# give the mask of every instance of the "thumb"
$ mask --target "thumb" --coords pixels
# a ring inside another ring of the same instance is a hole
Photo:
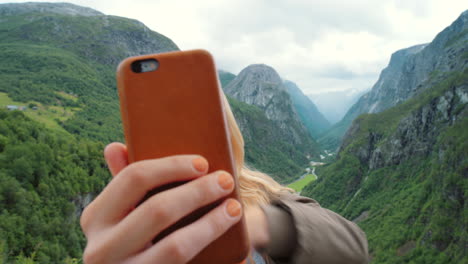
[[[124,168],[128,165],[128,156],[127,149],[126,145],[125,145],[121,143],[116,142],[108,144],[104,150],[104,157],[111,173],[113,177],[116,175]]]

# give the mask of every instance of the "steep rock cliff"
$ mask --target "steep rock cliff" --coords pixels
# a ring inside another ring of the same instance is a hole
[[[432,42],[428,44],[417,45],[412,47],[400,50],[392,54],[389,65],[383,70],[378,80],[369,92],[361,97],[356,104],[353,105],[340,122],[335,125],[327,134],[318,141],[328,148],[334,148],[338,147],[344,134],[351,124],[353,120],[361,114],[368,113],[377,113],[403,102],[417,94],[432,86],[439,81],[445,79],[450,72],[454,72],[461,71],[467,67],[468,62],[466,58],[468,50],[467,46],[468,36],[468,11],[465,11],[448,27],[438,34]]]

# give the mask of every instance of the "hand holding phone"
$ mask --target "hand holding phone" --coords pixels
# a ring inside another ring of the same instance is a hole
[[[241,210],[239,202],[233,199],[228,199],[192,224],[184,227],[167,236],[153,245],[151,242],[157,234],[190,212],[218,200],[232,192],[234,180],[228,173],[220,171],[208,173],[209,165],[205,158],[195,155],[180,155],[144,161],[128,164],[127,149],[123,144],[114,143],[105,148],[105,158],[113,176],[112,180],[99,196],[86,208],[81,217],[81,224],[88,241],[83,257],[85,264],[104,263],[188,263],[208,245],[217,239],[241,219]],[[159,193],[134,208],[145,195],[147,191],[163,185],[172,180],[185,181],[189,179],[193,180],[188,183]]]
[[[140,164],[150,160],[157,160],[175,156],[194,154],[205,158],[209,164],[207,175],[218,175],[222,170],[233,176],[233,188],[227,195],[200,208],[190,210],[173,224],[158,232],[152,241],[156,245],[168,237],[177,234],[184,228],[189,228],[215,210],[228,199],[239,200],[237,173],[233,157],[229,131],[222,101],[222,93],[213,59],[208,52],[200,50],[173,52],[128,58],[119,65],[117,72],[117,81],[129,164]],[[241,218],[238,222],[205,248],[191,260],[190,264],[224,264],[239,263],[247,256],[249,249],[245,220]],[[193,178],[180,178],[165,174],[168,179],[153,188],[146,189],[147,193],[134,205],[138,208],[169,191],[186,185],[191,186]],[[181,193],[184,199],[191,200],[190,193]],[[173,206],[186,207],[183,202]],[[189,238],[193,243],[197,243],[197,238]],[[121,201],[127,198],[118,196]],[[128,184],[140,184],[138,182]]]

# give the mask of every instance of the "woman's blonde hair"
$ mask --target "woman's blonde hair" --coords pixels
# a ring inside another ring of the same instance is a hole
[[[267,204],[276,198],[280,196],[281,193],[290,193],[294,190],[283,186],[278,183],[265,173],[253,170],[247,167],[244,161],[244,142],[242,134],[238,126],[225,94],[222,96],[228,124],[236,167],[238,176],[240,195],[245,206],[255,206]]]

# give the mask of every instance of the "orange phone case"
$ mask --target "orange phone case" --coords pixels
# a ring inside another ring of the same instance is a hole
[[[221,99],[219,83],[213,59],[208,52],[201,50],[173,52],[127,58],[119,66],[117,72],[118,89],[120,98],[121,112],[126,142],[128,149],[129,162],[151,159],[180,154],[200,154],[209,161],[209,172],[220,170],[229,171],[237,180],[227,123]],[[244,217],[242,220],[206,248],[189,263],[196,264],[228,264],[242,262],[246,257],[249,251]],[[193,222],[222,202],[224,199],[196,211],[184,218],[154,239],[155,243],[173,231]],[[138,73],[133,72],[131,66],[134,61],[156,59],[159,63],[158,69],[150,72]],[[184,183],[176,183],[171,185],[158,188],[149,195]],[[238,190],[238,184],[236,179],[236,188],[229,197],[239,199]]]

